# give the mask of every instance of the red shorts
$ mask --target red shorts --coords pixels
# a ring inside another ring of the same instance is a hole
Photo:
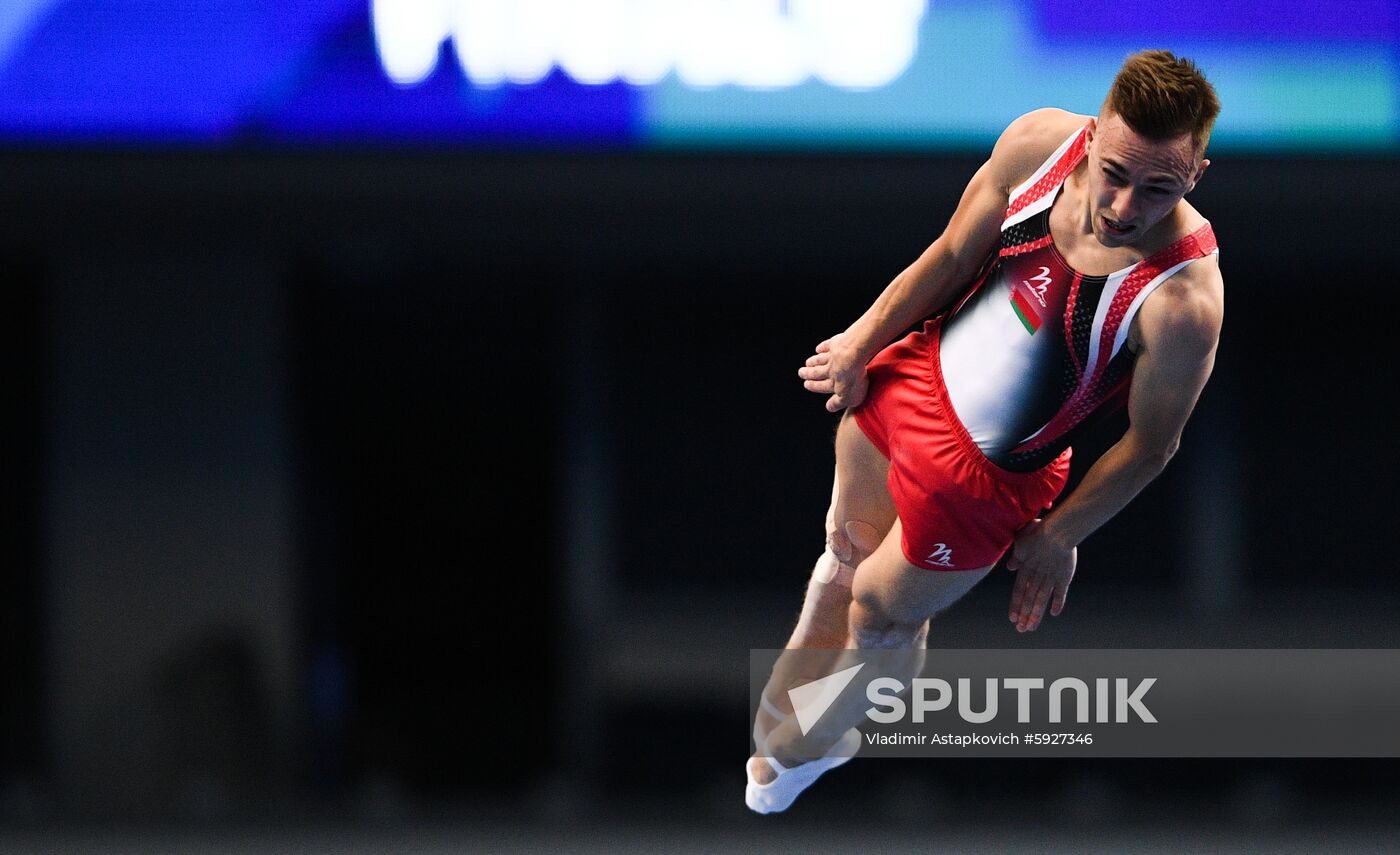
[[[1069,475],[1070,448],[1040,470],[1022,473],[1002,469],[985,457],[951,409],[938,361],[938,323],[930,320],[923,329],[884,349],[867,365],[870,387],[866,400],[852,412],[859,428],[890,461],[888,484],[902,527],[902,549],[909,563],[932,570],[966,570],[994,565],[1011,545],[1015,532],[1047,509],[1062,490]]]

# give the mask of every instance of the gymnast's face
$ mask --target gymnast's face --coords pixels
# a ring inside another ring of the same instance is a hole
[[[1167,140],[1152,140],[1137,133],[1116,114],[1109,113],[1090,124],[1087,184],[1092,207],[1092,229],[1097,239],[1106,246],[1126,246],[1135,244],[1180,201],[1199,181],[1209,163],[1196,152],[1189,132]]]

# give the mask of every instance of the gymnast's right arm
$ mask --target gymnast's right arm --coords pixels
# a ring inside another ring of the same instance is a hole
[[[945,231],[913,263],[893,279],[868,310],[845,331],[819,344],[799,373],[807,390],[831,395],[825,406],[830,413],[860,404],[866,393],[865,364],[898,334],[941,310],[971,282],[998,241],[1011,189],[1025,179],[1064,136],[1061,130],[1070,114],[1057,110],[1038,110],[1018,118],[1003,133],[989,158],[971,179]]]

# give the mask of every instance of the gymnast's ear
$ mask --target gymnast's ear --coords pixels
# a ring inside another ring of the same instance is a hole
[[[1191,192],[1199,182],[1205,173],[1211,162],[1209,159],[1202,158],[1188,186],[1187,193]]]

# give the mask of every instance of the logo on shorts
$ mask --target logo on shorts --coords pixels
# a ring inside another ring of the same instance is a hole
[[[933,551],[925,560],[925,562],[934,565],[948,567],[952,567],[952,551],[945,543],[936,543]]]

